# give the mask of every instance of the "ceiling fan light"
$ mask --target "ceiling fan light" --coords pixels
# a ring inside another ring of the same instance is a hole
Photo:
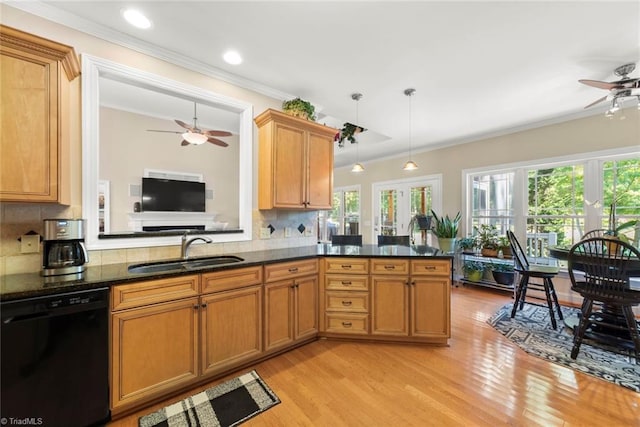
[[[198,145],[204,144],[208,139],[209,138],[205,135],[188,131],[182,134],[183,139],[191,144]]]
[[[360,163],[355,163],[352,168],[351,172],[355,173],[359,173],[364,171],[364,166]]]
[[[410,160],[406,162],[403,167],[403,170],[408,171],[412,171],[418,169],[418,167],[416,163],[411,160]]]

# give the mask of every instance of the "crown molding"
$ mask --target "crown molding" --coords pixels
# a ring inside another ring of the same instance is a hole
[[[127,35],[83,18],[40,1],[6,1],[4,4],[42,18],[138,52],[167,62],[231,84],[242,88],[250,90],[275,99],[284,100],[295,98],[295,95],[290,94],[222,70],[185,56],[173,51],[166,49]]]

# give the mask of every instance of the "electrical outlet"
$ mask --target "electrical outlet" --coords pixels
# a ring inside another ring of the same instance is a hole
[[[38,253],[40,245],[40,236],[37,234],[26,234],[21,236],[21,253]]]
[[[311,227],[307,227],[306,229],[305,227],[304,234],[305,236],[309,237],[313,235],[313,231]]]
[[[262,227],[261,229],[260,227],[260,239],[270,239],[271,235],[271,231],[270,228],[266,227]]]
[[[291,237],[292,233],[292,231],[291,227],[285,227],[284,231],[285,237]]]

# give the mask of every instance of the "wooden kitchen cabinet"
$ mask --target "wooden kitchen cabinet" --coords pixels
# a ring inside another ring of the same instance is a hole
[[[371,263],[372,305],[372,336],[407,337],[445,344],[450,336],[450,307],[451,265],[450,260],[417,260],[387,259],[373,259]]]
[[[64,204],[70,204],[70,176],[69,154],[70,123],[70,101],[69,90],[70,82],[80,74],[78,59],[73,48],[8,27],[0,25],[0,106],[0,201],[25,202],[52,202]]]
[[[225,270],[202,275],[203,295],[206,290],[217,291],[201,296],[201,369],[202,375],[212,375],[257,358],[262,355],[263,311],[262,266],[232,270]]]
[[[112,297],[111,334],[111,407],[114,413],[147,401],[193,382],[199,375],[198,359],[199,339],[199,298],[195,296],[173,300],[172,292],[164,292],[162,285],[183,287],[184,283],[195,285],[196,292],[199,278],[195,275],[153,281],[139,282],[139,291],[147,297],[139,299],[140,305],[122,309],[113,308],[116,299]],[[135,293],[136,284],[121,285],[131,294]],[[116,286],[113,295],[117,295],[118,291]]]
[[[318,259],[306,260],[275,264],[265,266],[264,329],[264,340],[265,352],[280,350],[296,344],[316,337],[318,332]]]
[[[370,330],[369,325],[370,309],[369,274],[369,260],[365,258],[338,258],[331,257],[324,259],[324,285],[321,289],[320,295],[321,311],[325,315],[321,320],[320,331],[327,334],[368,335]]]
[[[254,119],[259,129],[259,166],[258,187],[259,209],[283,208],[288,209],[331,209],[333,188],[333,150],[334,140],[337,130],[311,121],[291,116],[274,110],[268,109]]]

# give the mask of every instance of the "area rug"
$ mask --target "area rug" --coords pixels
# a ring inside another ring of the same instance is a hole
[[[254,370],[250,372],[221,384],[217,385],[202,392],[163,408],[158,411],[140,418],[139,427],[150,427],[154,426],[167,427],[193,427],[197,426],[208,427],[221,427],[236,426],[281,402],[279,399]]]
[[[557,331],[551,328],[548,308],[525,304],[523,310],[519,310],[514,319],[510,318],[512,307],[511,303],[502,307],[495,315],[488,319],[488,323],[528,353],[556,364],[570,368],[613,383],[640,393],[640,365],[636,365],[631,357],[609,351],[603,348],[593,346],[583,342],[576,360],[571,359],[570,355],[573,344],[573,332],[559,321]],[[565,319],[575,316],[581,311],[577,308],[567,307],[562,307],[562,312]]]

